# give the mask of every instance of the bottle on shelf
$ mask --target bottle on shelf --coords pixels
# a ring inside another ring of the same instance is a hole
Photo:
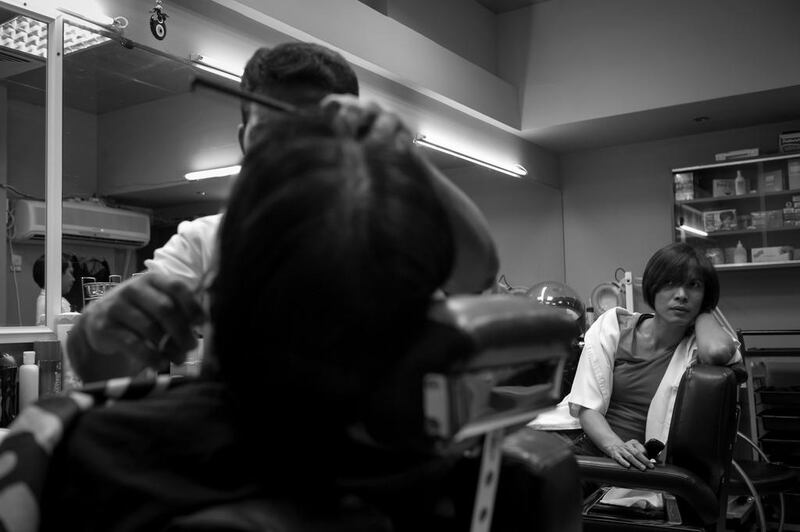
[[[18,411],[18,398],[17,389],[18,367],[14,358],[10,354],[4,353],[0,356],[0,427],[8,427],[15,418]]]
[[[741,170],[737,170],[737,173],[734,182],[735,195],[743,195],[747,193],[747,183],[741,172]]]
[[[36,400],[39,394],[39,368],[35,363],[35,351],[23,351],[23,363],[19,368],[19,410],[21,411],[28,405]]]
[[[747,251],[742,244],[739,240],[734,251],[734,263],[738,264],[747,262]]]

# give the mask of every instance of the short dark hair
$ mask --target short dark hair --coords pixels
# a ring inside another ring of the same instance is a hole
[[[679,242],[670,244],[656,251],[647,262],[643,276],[642,290],[645,301],[650,307],[655,308],[655,296],[657,292],[670,283],[676,283],[684,284],[690,279],[698,276],[704,286],[704,295],[700,312],[710,311],[717,306],[720,294],[719,280],[715,269],[702,250],[685,243]]]
[[[339,53],[318,44],[303,42],[291,42],[278,45],[272,48],[263,47],[258,49],[247,62],[241,81],[242,90],[268,95],[298,106],[316,105],[324,97],[330,94],[347,94],[358,95],[359,89],[357,77],[351,66]],[[250,104],[242,103],[242,122],[248,122]]]
[[[338,135],[329,124],[313,119],[294,119],[271,130],[246,154],[221,225],[217,251],[218,269],[209,290],[210,316],[219,374],[243,406],[256,408],[266,400],[291,401],[286,413],[301,418],[305,414],[324,418],[320,423],[353,416],[361,394],[396,361],[424,322],[432,295],[448,276],[453,264],[454,242],[446,213],[434,190],[428,170],[411,142],[375,141],[364,142]],[[303,409],[313,402],[316,414]],[[281,419],[288,424],[301,420]]]
[[[36,284],[43,290],[45,286],[45,255],[43,254],[33,263],[32,272],[33,278]],[[61,274],[64,274],[69,266],[72,262],[72,258],[68,255],[62,254]]]

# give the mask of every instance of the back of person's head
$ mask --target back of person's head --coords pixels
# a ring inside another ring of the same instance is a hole
[[[705,255],[703,251],[681,242],[676,242],[668,245],[655,252],[648,261],[644,271],[642,284],[643,296],[647,304],[655,309],[655,296],[657,292],[666,286],[674,284],[683,285],[694,278],[703,282],[704,288],[704,296],[701,306],[701,312],[711,311],[718,303],[720,292],[718,276],[714,267]]]
[[[359,87],[356,75],[352,68],[340,54],[323,46],[312,43],[300,42],[282,43],[272,48],[264,47],[257,50],[247,62],[241,81],[241,88],[246,91],[267,95],[298,106],[316,105],[324,97],[331,94],[347,94],[358,95]],[[243,122],[247,122],[252,104],[242,103]]]
[[[273,130],[246,155],[220,229],[217,271],[210,289],[210,317],[213,329],[213,347],[221,375],[244,406],[279,400],[269,405],[297,417],[283,422],[307,422],[303,414],[324,418],[320,422],[336,424],[341,416],[351,416],[353,403],[375,375],[388,371],[423,322],[433,293],[447,279],[453,263],[453,241],[446,213],[433,191],[429,176],[410,142],[367,143],[336,134],[325,121],[295,119]]]
[[[33,279],[40,289],[44,289],[45,285],[45,255],[41,255],[34,263],[32,269],[32,273]],[[61,271],[62,276],[66,272],[71,263],[72,259],[68,254],[62,254]]]

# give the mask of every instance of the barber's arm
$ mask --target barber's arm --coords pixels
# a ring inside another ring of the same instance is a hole
[[[68,336],[68,354],[73,368],[84,382],[90,382],[118,377],[134,376],[146,368],[155,368],[164,360],[181,363],[188,351],[197,345],[192,327],[203,320],[202,308],[191,286],[187,282],[156,273],[149,273],[140,277],[127,281],[108,293],[101,299],[89,304]]]
[[[607,455],[625,467],[635,467],[643,471],[649,468],[653,468],[653,465],[647,457],[646,449],[642,443],[633,439],[625,442],[612,430],[604,416],[598,411],[587,408],[581,408],[578,416],[583,430],[593,443]]]
[[[425,157],[420,157],[431,178],[433,188],[445,207],[455,242],[455,258],[452,272],[442,288],[447,294],[466,293],[479,293],[491,286],[495,279],[499,268],[497,250],[486,220],[476,205]],[[322,101],[321,106],[332,118],[335,127],[367,142],[370,138],[381,139],[395,137],[397,141],[411,143],[413,136],[396,114],[382,110],[376,103],[361,104],[356,97],[348,95],[332,95]]]
[[[736,352],[736,344],[731,336],[710,312],[704,312],[699,314],[695,322],[695,331],[697,346],[697,358],[700,363],[715,365],[724,365],[730,363],[732,358]]]

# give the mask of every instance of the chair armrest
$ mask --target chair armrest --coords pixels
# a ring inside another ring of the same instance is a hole
[[[637,488],[664,491],[668,492],[680,499],[695,511],[700,520],[706,524],[714,522],[719,518],[719,502],[713,490],[696,475],[688,470],[677,466],[656,464],[654,469],[643,471],[632,468],[625,468],[610,458],[586,456],[576,456],[582,480],[588,480],[621,487]]]

